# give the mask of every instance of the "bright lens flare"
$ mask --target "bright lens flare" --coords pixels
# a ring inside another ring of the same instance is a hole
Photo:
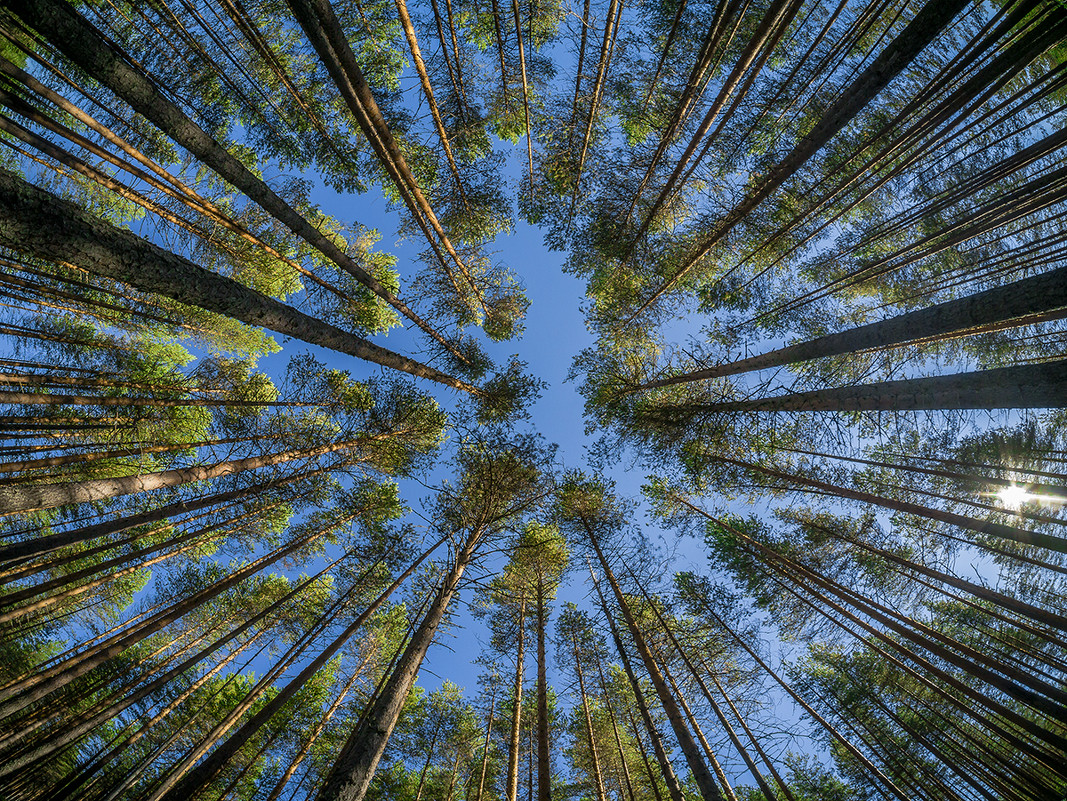
[[[1032,499],[1031,495],[1024,487],[1013,485],[1002,489],[996,494],[1002,506],[1009,509],[1018,510],[1022,504]]]

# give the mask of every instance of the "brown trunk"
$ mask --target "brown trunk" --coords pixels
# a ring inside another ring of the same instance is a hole
[[[518,627],[516,653],[516,666],[513,690],[513,710],[509,742],[509,757],[505,795],[506,801],[518,801],[517,793],[518,783],[519,751],[524,670],[525,620],[525,596],[520,602],[518,614]]]
[[[285,451],[259,456],[221,462],[205,467],[191,467],[111,479],[88,479],[73,483],[0,487],[0,516],[31,512],[77,503],[87,503],[164,488],[180,486],[190,482],[209,480],[300,459],[312,458],[356,447],[361,443],[360,438],[312,448]]]
[[[0,244],[49,261],[69,262],[93,274],[107,276],[145,292],[162,294],[175,300],[353,356],[467,391],[478,393],[471,385],[390,351],[301,312],[165,250],[125,230],[116,228],[69,202],[30,185],[10,172],[0,169]]]
[[[118,49],[70,7],[59,0],[18,0],[10,6],[28,25],[40,28],[45,38],[90,75],[99,80],[168,135],[332,261],[446,347],[453,347],[314,226],[255,176],[239,161],[158,91],[151,81],[122,58]]]
[[[660,734],[653,721],[642,689],[638,680],[633,671],[629,657],[622,643],[621,637],[595,576],[590,568],[591,576],[604,614],[608,621],[613,641],[632,689],[642,720],[652,742],[665,784],[673,801],[685,801],[681,786],[674,772]],[[658,797],[658,787],[653,779],[652,783]]]
[[[537,758],[538,776],[537,801],[551,801],[551,781],[550,736],[549,732],[545,641],[546,637],[547,613],[545,602],[546,588],[539,574],[536,592],[537,660]]]
[[[636,648],[650,678],[703,798],[707,801],[724,801],[691,733],[687,727],[676,700],[670,692],[665,680],[638,627],[594,534],[583,519],[589,538],[624,618]]]
[[[594,787],[597,801],[606,801],[605,788],[594,736],[592,718],[590,713],[579,652],[576,638],[572,636],[573,650],[576,672],[579,684],[579,689],[586,726],[587,737],[594,778]]]
[[[416,678],[417,673],[463,575],[485,533],[484,528],[477,528],[469,536],[457,555],[456,560],[390,678],[360,727],[352,733],[339,754],[318,795],[319,801],[362,801]]]

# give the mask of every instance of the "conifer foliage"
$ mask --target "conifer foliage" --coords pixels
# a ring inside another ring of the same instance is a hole
[[[2,0],[0,33],[0,801],[875,801],[1063,801],[1067,787],[1067,3],[1051,0]],[[548,386],[522,362],[529,283],[553,280],[546,265],[522,275],[509,265],[508,234],[531,224],[587,292],[581,308],[593,344],[568,357],[590,438],[585,465],[545,440],[536,401]],[[383,197],[413,257],[389,254],[378,231],[322,210],[330,191],[358,210],[364,193]],[[505,341],[520,355],[494,361]]]

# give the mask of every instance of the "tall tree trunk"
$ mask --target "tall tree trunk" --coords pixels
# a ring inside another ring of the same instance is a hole
[[[591,576],[604,614],[608,621],[613,641],[632,689],[642,720],[652,742],[665,784],[673,801],[685,801],[681,786],[671,764],[660,734],[652,719],[644,693],[634,672],[627,652],[623,646],[622,639],[598,582],[590,569]],[[653,787],[657,786],[653,780]]]
[[[69,483],[0,487],[0,516],[37,511],[70,504],[89,503],[164,488],[180,486],[189,482],[210,480],[264,467],[281,464],[298,459],[305,459],[358,447],[360,438],[317,447],[285,451],[242,459],[219,462],[213,465],[182,468],[118,478],[92,479]]]
[[[391,595],[447,538],[441,538],[423,553],[399,576],[324,649],[312,660],[266,704],[252,716],[217,749],[162,797],[162,801],[173,801],[193,797],[211,782],[250,739],[326,664],[381,606]]]
[[[518,614],[518,627],[516,653],[516,665],[513,692],[513,711],[509,742],[509,757],[505,797],[509,801],[518,801],[517,792],[518,785],[519,751],[524,670],[525,620],[525,596],[520,602]]]
[[[545,597],[547,590],[539,574],[536,592],[537,659],[537,756],[538,778],[537,801],[551,801],[551,772],[546,660],[546,637],[547,615]]]
[[[576,637],[572,634],[572,641],[576,672],[579,684],[579,691],[582,703],[582,708],[586,726],[587,738],[594,781],[594,786],[596,801],[606,801],[606,795],[600,761],[596,746],[592,717],[590,712],[579,651]]]
[[[108,41],[70,6],[60,0],[13,0],[9,7],[31,27],[38,27],[47,40],[91,76],[105,85],[168,135],[345,271],[400,312],[450,351],[455,348],[339,248],[326,236],[275,193],[156,88],[148,77],[135,70],[114,45]]]
[[[970,0],[929,0],[906,27],[842,93],[839,97],[822,115],[819,121],[763,179],[701,239],[694,250],[682,263],[623,324],[631,322],[674,285],[745,217],[776,190],[864,108],[969,4]]]
[[[582,522],[586,527],[589,538],[624,618],[639,655],[651,680],[703,798],[707,801],[725,801],[700,753],[699,748],[687,726],[676,701],[670,691],[663,676],[640,631],[621,590],[618,585],[593,531],[582,517]]]
[[[490,700],[490,709],[487,721],[486,734],[483,746],[483,752],[480,767],[477,796],[475,801],[482,801],[483,793],[487,771],[490,745],[495,713],[495,685],[493,694]],[[469,783],[467,798],[469,799],[469,791],[470,785]],[[468,780],[472,782],[473,776]]]
[[[458,553],[451,569],[444,579],[431,605],[400,659],[390,678],[360,727],[352,733],[338,755],[317,797],[321,801],[362,801],[366,793],[416,678],[417,673],[463,575],[485,533],[485,528],[478,527],[471,533]]]
[[[1067,267],[1061,267],[1038,275],[958,299],[948,301],[881,321],[776,349],[767,353],[680,375],[647,382],[625,393],[726,376],[821,358],[895,346],[919,341],[940,340],[1030,324],[1030,318],[1040,315],[1042,322],[1067,315]]]
[[[71,203],[35,187],[5,170],[0,170],[0,245],[53,262],[69,262],[92,274],[106,276],[145,292],[161,294],[178,301],[362,359],[443,383],[457,389],[477,393],[469,384],[390,351],[308,315],[165,250],[125,230],[114,227]]]
[[[142,513],[112,519],[96,524],[1,547],[0,552],[0,561],[10,561],[38,556],[75,543],[86,543],[94,539],[145,525],[159,522],[188,513],[259,495],[265,492],[323,472],[322,470],[315,470],[252,485],[236,490],[168,504]],[[99,549],[107,550],[113,547],[112,543],[104,543]],[[97,552],[94,547],[81,555]]]
[[[1060,408],[1067,406],[1067,359],[974,372],[888,381],[869,384],[792,393],[776,397],[678,406],[683,413],[696,412],[706,413],[760,411],[896,411],[919,410],[995,409]]]

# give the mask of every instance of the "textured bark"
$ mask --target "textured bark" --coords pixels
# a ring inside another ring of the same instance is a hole
[[[545,641],[546,637],[547,613],[545,602],[546,588],[539,575],[536,593],[536,606],[535,621],[537,628],[537,768],[538,777],[537,801],[551,801],[551,781],[550,736],[548,718],[546,655]]]
[[[652,719],[644,693],[637,678],[634,673],[627,653],[623,646],[621,637],[599,586],[594,576],[594,586],[597,592],[603,612],[608,620],[613,641],[634,695],[644,726],[650,737],[662,775],[672,801],[685,801],[681,787],[670,761],[659,732]],[[658,785],[650,774],[650,780],[658,798],[659,794]]]
[[[707,801],[723,801],[723,797],[700,753],[699,748],[685,722],[683,715],[641,633],[609,566],[594,538],[590,538],[621,610],[637,650],[677,739],[702,796]]]
[[[970,373],[887,381],[869,384],[792,393],[775,397],[682,406],[681,410],[705,412],[786,411],[879,411],[1056,408],[1067,406],[1067,359],[1033,364],[1005,367]]]
[[[753,463],[717,456],[714,460],[760,473],[840,497],[872,504],[900,513],[911,514],[1028,545],[1033,545],[1061,552],[1067,552],[1067,539],[990,521],[973,518],[910,502],[900,501],[875,494],[843,487]]]
[[[147,524],[154,523],[180,515],[260,494],[321,472],[317,470],[251,485],[240,489],[167,505],[145,512],[109,520],[96,524],[6,546],[0,549],[0,560],[4,561],[37,556],[74,543],[84,542]],[[91,548],[82,555],[89,555],[94,552]]]
[[[1030,317],[1042,314],[1041,321],[1055,318],[1044,316],[1056,310],[1067,317],[1067,267],[1061,267],[1038,275],[968,296],[841,332],[794,344],[752,357],[672,377],[646,382],[630,392],[731,375],[826,357],[891,347],[917,341],[945,339],[1027,324]]]
[[[95,79],[102,83],[178,143],[340,267],[451,351],[454,347],[339,248],[310,222],[290,206],[160,92],[150,79],[135,69],[118,49],[62,0],[14,0],[7,6],[31,26],[39,29],[47,40]]]
[[[114,227],[71,203],[32,186],[6,170],[0,170],[0,245],[49,261],[67,261],[93,274],[118,280],[141,291],[161,294],[178,301],[311,343],[469,392],[478,393],[473,386],[379,346],[308,315],[165,250],[125,230]]]

